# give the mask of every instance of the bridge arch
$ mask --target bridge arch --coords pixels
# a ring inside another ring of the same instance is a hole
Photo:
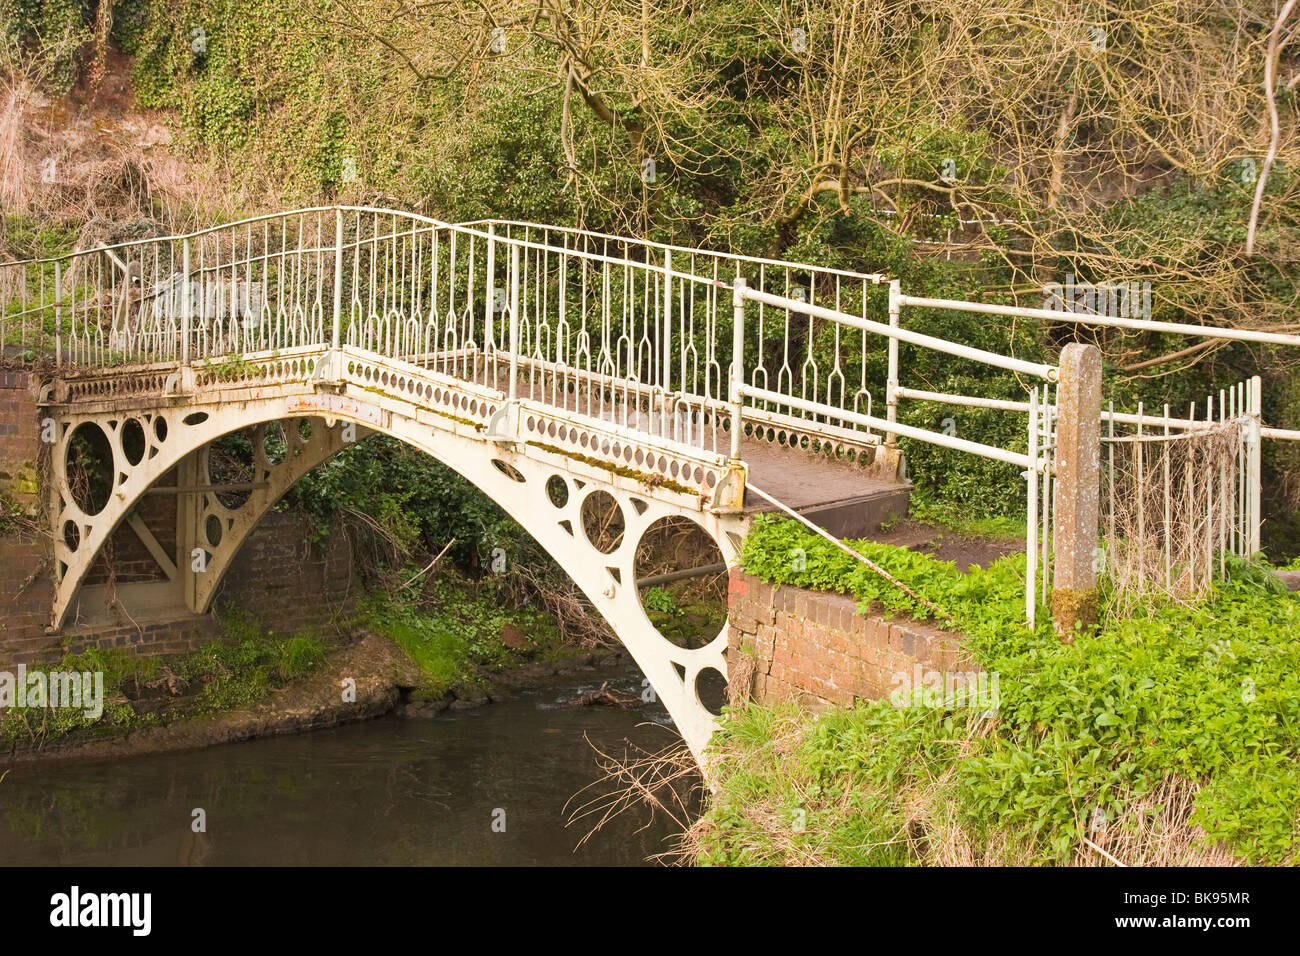
[[[726,680],[726,626],[699,648],[683,648],[662,635],[649,618],[638,594],[636,556],[645,533],[664,519],[689,519],[707,533],[730,564],[746,529],[742,515],[709,511],[700,501],[632,473],[622,474],[594,462],[529,443],[484,438],[482,425],[449,422],[430,427],[428,416],[354,401],[335,403],[328,413],[292,414],[293,398],[269,397],[219,404],[77,412],[61,422],[53,452],[51,508],[56,528],[76,528],[76,534],[54,536],[58,583],[52,623],[60,627],[104,543],[123,522],[135,522],[134,509],[161,477],[175,469],[186,537],[178,539],[173,566],[164,570],[181,578],[186,602],[195,613],[205,611],[238,550],[263,516],[299,479],[352,443],[376,433],[391,436],[449,466],[504,509],[565,570],[617,634],[669,712],[693,753],[699,759],[718,721],[701,696],[701,684]],[[74,433],[87,424],[102,429],[112,452],[111,491],[102,509],[91,512],[69,484],[67,466]],[[254,485],[243,502],[229,508],[207,482],[206,457],[212,441],[250,427],[254,432]],[[622,534],[613,541],[599,539],[584,518],[593,499],[608,494],[621,516]],[[267,454],[265,434],[276,423],[282,423],[288,448],[279,462]]]

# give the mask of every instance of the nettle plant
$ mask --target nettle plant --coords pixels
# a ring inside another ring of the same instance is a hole
[[[861,552],[951,615],[980,668],[1000,677],[997,721],[972,735],[965,757],[944,742],[968,733],[967,716],[940,708],[896,710],[886,702],[861,703],[855,710],[807,729],[805,759],[818,761],[823,786],[843,793],[863,788],[902,820],[903,808],[890,797],[900,780],[937,778],[952,770],[951,811],[972,833],[1001,833],[1039,862],[1066,862],[1079,850],[1090,808],[1102,808],[1115,827],[1136,827],[1133,809],[1172,788],[1192,793],[1190,822],[1241,859],[1262,863],[1295,862],[1300,811],[1300,676],[1300,597],[1280,591],[1273,576],[1257,566],[1237,563],[1209,599],[1196,605],[1152,602],[1128,618],[1106,620],[1097,633],[1064,646],[1045,621],[1032,631],[1023,625],[1023,555],[1011,556],[963,575],[953,565],[884,544],[853,542]],[[744,569],[771,582],[853,594],[862,607],[924,616],[927,610],[829,543],[787,520],[760,516],[741,554]],[[748,732],[745,717],[724,729],[724,751]],[[857,826],[837,810],[828,810],[827,827]],[[803,550],[804,562],[789,560],[794,550]]]

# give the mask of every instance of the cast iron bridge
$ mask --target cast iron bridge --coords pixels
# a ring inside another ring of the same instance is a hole
[[[637,544],[660,522],[690,520],[706,532],[728,563],[736,556],[754,511],[782,508],[839,536],[862,536],[905,508],[908,490],[895,442],[902,435],[993,458],[1021,468],[1033,502],[1039,477],[1051,475],[1052,388],[1060,369],[910,333],[898,320],[904,306],[964,307],[908,297],[886,277],[651,243],[578,230],[498,221],[453,224],[394,210],[332,206],[271,214],[197,232],[80,250],[55,259],[0,266],[0,312],[10,344],[52,346],[57,369],[42,394],[43,437],[52,445],[49,497],[57,586],[51,623],[57,629],[97,599],[85,582],[96,557],[121,525],[131,527],[166,577],[138,600],[179,603],[203,613],[248,533],[298,479],[354,441],[379,432],[410,444],[456,470],[501,506],[566,570],[627,646],[698,758],[717,723],[699,688],[727,679],[725,629],[699,648],[685,648],[661,636],[641,606],[636,565]],[[1036,382],[1030,406],[1031,455],[898,423],[899,398],[945,399],[898,386],[899,341],[1017,372]],[[92,503],[69,482],[69,447],[87,429],[100,431],[111,453],[108,500]],[[254,474],[246,486],[221,485],[208,471],[212,442],[240,430],[253,440]],[[146,522],[137,508],[146,494],[176,494],[176,527],[164,533]],[[130,587],[118,585],[117,600],[130,603]]]

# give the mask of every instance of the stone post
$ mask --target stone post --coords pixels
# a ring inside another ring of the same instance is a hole
[[[1072,343],[1063,348],[1057,394],[1058,418],[1056,434],[1056,494],[1053,539],[1054,577],[1050,608],[1058,636],[1066,643],[1072,642],[1077,633],[1087,633],[1097,625],[1099,613],[1095,555],[1099,542],[1101,377],[1102,355],[1097,346]]]

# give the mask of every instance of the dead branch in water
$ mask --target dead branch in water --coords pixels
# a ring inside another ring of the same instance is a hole
[[[609,688],[609,681],[605,681],[598,690],[574,698],[560,705],[566,707],[604,706],[627,709],[640,706],[642,702],[640,698],[636,696],[629,697],[618,693]]]
[[[609,822],[639,806],[650,807],[650,816],[636,832],[641,832],[652,824],[657,813],[663,814],[683,832],[688,830],[702,803],[705,786],[694,757],[680,739],[657,752],[650,752],[630,743],[621,757],[600,750],[588,737],[587,741],[596,755],[601,777],[578,792],[564,806],[569,815],[566,826],[585,820],[591,826],[576,846],[581,846]],[[663,862],[677,864],[687,863],[690,859],[679,842],[678,846],[653,858]],[[584,802],[574,804],[585,796]]]

